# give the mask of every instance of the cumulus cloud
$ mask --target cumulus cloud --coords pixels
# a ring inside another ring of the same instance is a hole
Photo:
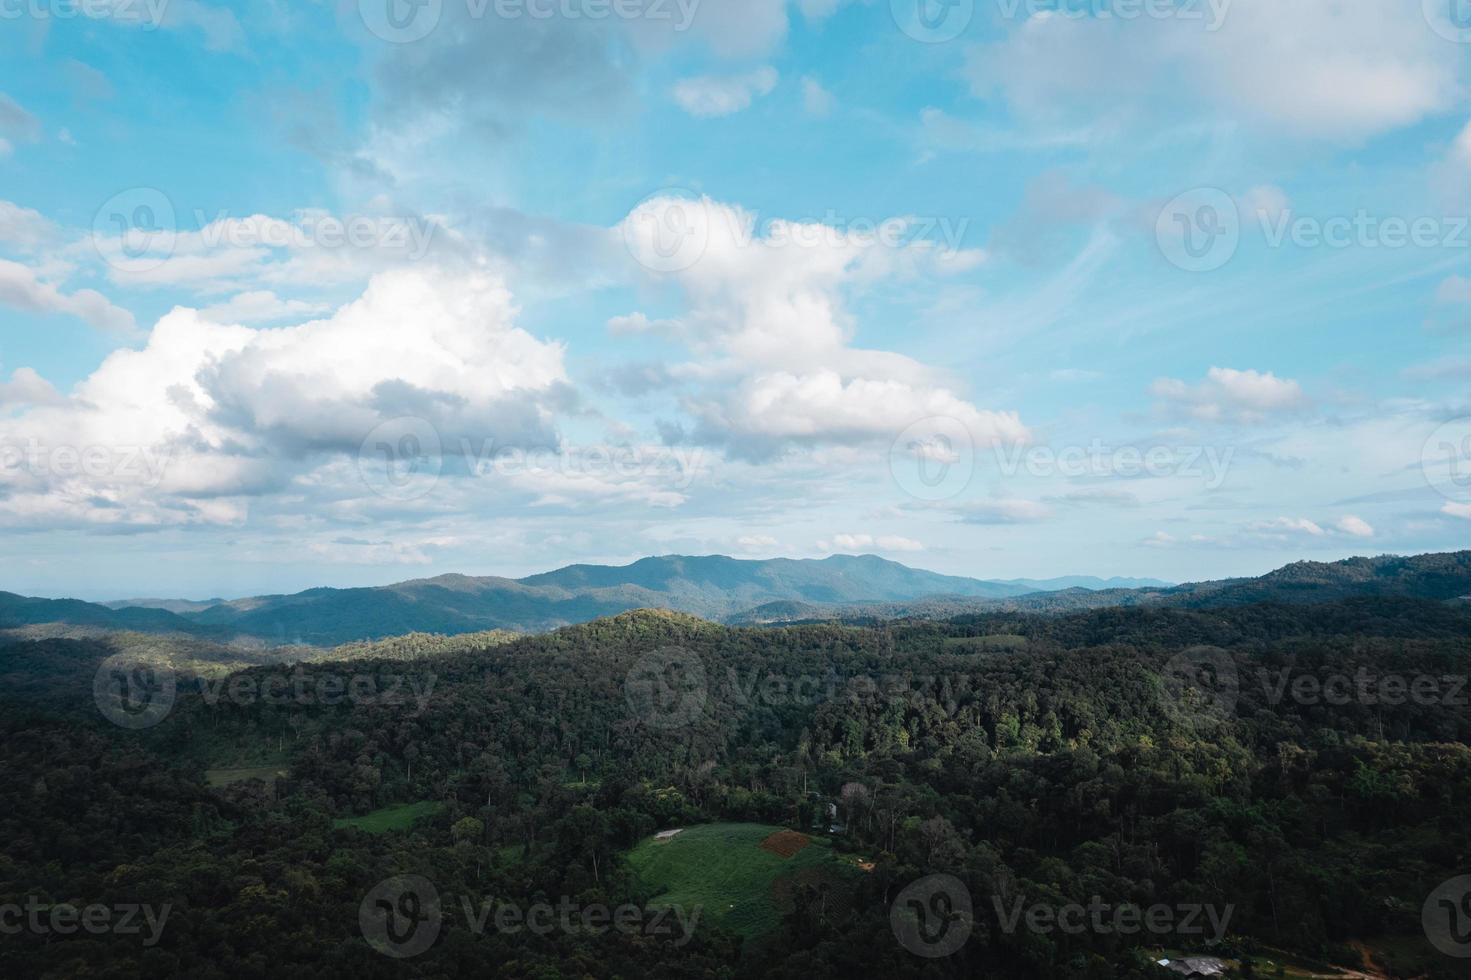
[[[13,371],[10,382],[0,382],[0,409],[37,405],[46,405],[59,404],[64,400],[52,385],[31,368],[22,367]]]
[[[779,76],[774,68],[763,66],[747,73],[729,76],[701,76],[684,79],[674,84],[673,95],[675,102],[691,115],[703,118],[728,116],[748,108],[754,99],[768,95],[775,89]]]
[[[154,325],[145,348],[116,350],[60,404],[53,399],[0,422],[0,522],[47,521],[152,526],[186,523],[228,523],[243,520],[250,496],[277,491],[296,480],[300,491],[355,498],[369,495],[355,464],[367,436],[384,423],[410,415],[430,427],[446,456],[471,447],[556,444],[553,413],[567,393],[562,346],[538,340],[514,325],[516,310],[504,285],[487,274],[465,275],[414,269],[375,276],[362,296],[327,318],[287,328],[264,329],[214,322],[189,309],[177,308]],[[82,469],[52,465],[57,451],[92,453],[103,465]]]
[[[658,328],[703,355],[704,390],[688,399],[685,407],[697,417],[696,439],[724,444],[736,454],[754,459],[776,454],[788,446],[892,441],[907,425],[929,417],[957,419],[977,445],[1027,441],[1030,434],[1015,413],[980,409],[958,394],[944,374],[895,352],[859,349],[851,344],[855,327],[844,297],[868,284],[900,275],[937,275],[976,264],[981,256],[912,236],[905,218],[864,233],[811,222],[773,221],[759,228],[755,214],[713,201],[660,198],[644,203],[619,228],[637,259],[679,284],[689,303],[684,315],[659,321]],[[620,330],[654,328],[654,323],[637,314],[617,321]],[[674,263],[665,235],[676,229]]]
[[[1178,379],[1159,379],[1150,389],[1166,408],[1203,422],[1262,423],[1274,417],[1300,410],[1306,405],[1306,399],[1299,383],[1294,380],[1277,378],[1273,373],[1212,367],[1202,382],[1192,385]]]
[[[0,200],[0,243],[12,246],[24,251],[31,251],[58,238],[60,232],[55,225],[37,211],[19,206],[9,201]]]
[[[131,331],[136,325],[131,313],[113,304],[101,294],[91,289],[81,289],[66,295],[52,284],[42,281],[34,270],[17,262],[0,259],[0,304],[27,312],[75,316],[100,329],[121,332]]]
[[[1003,41],[973,46],[968,53],[968,76],[974,91],[983,97],[999,92],[1021,116],[1037,122],[1105,121],[1124,127],[1205,116],[1256,125],[1272,133],[1353,142],[1412,125],[1453,105],[1466,74],[1459,50],[1428,29],[1420,16],[1406,16],[1400,0],[1301,0],[1287,5],[1274,0],[1234,0],[1218,23],[1209,5],[1198,5],[1201,18],[1096,18],[1047,11],[1021,21]]]
[[[1454,502],[1447,502],[1442,507],[1441,512],[1449,516],[1471,520],[1471,504]]]
[[[1367,522],[1357,516],[1347,515],[1339,520],[1335,525],[1336,529],[1342,533],[1355,537],[1366,538],[1373,537],[1376,533],[1374,528]]]

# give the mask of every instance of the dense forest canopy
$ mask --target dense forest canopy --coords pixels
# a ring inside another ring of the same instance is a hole
[[[1468,612],[1441,601],[1390,596],[1314,604],[1234,604],[1212,609],[1116,608],[1056,616],[993,612],[943,621],[734,629],[674,613],[639,611],[538,636],[416,637],[353,649],[351,659],[260,664],[227,676],[121,655],[106,635],[23,639],[4,647],[0,906],[33,907],[44,927],[55,908],[96,906],[97,931],[25,930],[0,942],[0,969],[9,976],[223,976],[804,977],[838,975],[1078,977],[1177,977],[1159,959],[1206,956],[1259,973],[1287,958],[1404,976],[1464,977],[1468,963],[1437,948],[1424,921],[1438,887],[1471,870],[1471,728]],[[832,862],[778,880],[774,928],[743,934],[709,908],[665,908],[628,856],[655,833],[719,823],[779,827],[831,848]],[[137,932],[101,931],[105,913],[127,906],[137,911]],[[407,957],[398,941],[433,920],[433,940]],[[544,908],[549,929],[531,929],[525,916]]]

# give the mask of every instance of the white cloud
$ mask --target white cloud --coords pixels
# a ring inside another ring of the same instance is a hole
[[[920,542],[900,536],[888,535],[877,536],[866,533],[842,533],[834,535],[831,539],[819,540],[816,544],[819,552],[830,552],[856,553],[874,550],[893,552],[916,552],[926,550]]]
[[[462,438],[475,447],[556,444],[551,415],[566,389],[562,346],[540,341],[513,325],[516,310],[505,287],[492,277],[413,269],[375,276],[363,296],[322,320],[271,330],[216,323],[189,309],[177,308],[154,325],[143,350],[118,349],[61,404],[39,404],[12,418],[0,418],[0,450],[11,465],[0,468],[0,522],[101,523],[139,526],[239,522],[247,512],[246,498],[280,490],[296,479],[298,492],[350,499],[371,497],[355,463],[366,437],[385,421],[414,416],[435,432],[445,455],[461,452]],[[117,461],[119,465],[82,473],[16,457],[27,445],[88,451]]]
[[[0,243],[10,244],[28,252],[58,238],[59,232],[54,224],[35,210],[21,207],[9,201],[0,200]]]
[[[680,285],[688,301],[688,312],[657,325],[701,354],[705,390],[685,405],[698,419],[697,439],[725,444],[737,454],[753,458],[772,455],[789,446],[892,441],[907,425],[928,417],[945,416],[962,422],[977,445],[1026,441],[1030,434],[1015,413],[981,410],[954,392],[954,383],[940,372],[895,352],[859,349],[851,345],[854,323],[846,307],[846,294],[898,275],[941,275],[979,263],[979,255],[908,237],[906,220],[897,219],[884,234],[861,234],[816,223],[773,221],[758,229],[755,216],[739,208],[714,202],[662,198],[644,203],[620,227],[635,257],[654,270],[670,257],[657,238],[674,226],[680,230],[683,261],[666,274]],[[614,323],[619,330],[647,329],[651,323],[637,314]]]
[[[1211,367],[1203,381],[1193,386],[1176,379],[1160,379],[1152,385],[1151,392],[1169,408],[1201,421],[1212,422],[1261,423],[1272,417],[1301,410],[1307,403],[1299,382],[1288,379],[1280,379],[1270,372]]]
[[[1471,504],[1454,502],[1448,502],[1443,505],[1441,512],[1449,516],[1471,520]]]
[[[744,74],[731,76],[702,76],[684,79],[676,83],[673,92],[674,99],[685,111],[696,117],[707,118],[727,116],[747,109],[755,98],[769,95],[776,87],[779,77],[775,69],[764,66]]]
[[[48,314],[61,314],[75,316],[100,329],[121,332],[131,331],[136,326],[132,313],[114,305],[103,295],[91,289],[83,289],[65,295],[55,286],[40,279],[34,270],[19,263],[0,259],[0,304],[29,312]]]
[[[829,91],[815,78],[811,76],[807,76],[802,79],[803,106],[806,113],[814,117],[825,117],[831,114],[835,101],[833,94]]]
[[[1401,0],[1294,0],[1233,0],[1214,31],[1210,5],[1201,4],[1202,19],[1073,17],[1049,11],[1024,20],[1002,41],[970,48],[968,74],[975,93],[985,96],[998,89],[1018,112],[1033,121],[1106,120],[1126,126],[1208,117],[1257,124],[1274,134],[1355,142],[1421,121],[1450,107],[1458,99],[1465,73],[1460,50],[1431,31],[1417,12],[1407,16]]]
[[[0,382],[0,409],[22,406],[58,404],[64,400],[52,385],[31,368],[23,367],[15,370],[9,382]]]
[[[1256,533],[1273,535],[1287,533],[1303,533],[1315,537],[1324,537],[1327,532],[1315,522],[1302,518],[1281,517],[1274,520],[1254,522],[1248,526],[1248,530]]]
[[[1364,520],[1356,516],[1348,515],[1339,520],[1335,526],[1338,531],[1351,536],[1363,538],[1373,537],[1375,533],[1374,528]]]
[[[227,301],[204,308],[200,312],[202,316],[220,323],[251,324],[317,315],[331,308],[326,304],[295,300],[284,300],[269,290],[255,290],[236,294]]]

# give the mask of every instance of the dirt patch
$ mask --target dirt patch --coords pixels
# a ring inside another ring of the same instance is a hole
[[[801,851],[811,843],[810,837],[795,831],[785,830],[771,834],[760,843],[761,848],[784,859],[789,859]]]

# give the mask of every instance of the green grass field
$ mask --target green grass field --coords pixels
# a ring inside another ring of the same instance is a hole
[[[377,834],[410,829],[417,820],[436,815],[443,810],[443,805],[435,801],[424,801],[416,803],[387,807],[362,816],[341,818],[334,821],[334,827],[340,829],[352,827],[371,833]]]
[[[780,924],[782,894],[795,881],[823,881],[839,891],[863,873],[834,852],[830,841],[814,836],[808,846],[786,859],[761,848],[763,839],[786,828],[755,824],[715,824],[690,827],[668,841],[645,840],[627,854],[628,863],[644,884],[660,891],[649,903],[651,907],[703,907],[702,921],[713,921],[745,937],[757,937],[774,929]]]

